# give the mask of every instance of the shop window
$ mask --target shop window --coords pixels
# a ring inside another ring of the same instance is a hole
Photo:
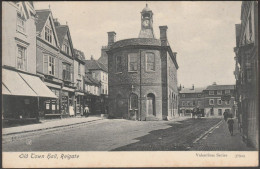
[[[17,69],[23,70],[27,70],[27,63],[26,52],[26,48],[19,45],[17,45]]]
[[[135,53],[131,53],[129,54],[128,55],[128,71],[136,72],[137,70],[137,54]]]
[[[230,94],[230,90],[225,90],[225,94]]]
[[[149,71],[155,71],[155,55],[152,53],[146,53],[146,70]]]
[[[67,63],[63,63],[63,80],[70,81],[71,81],[71,76],[72,72],[71,68],[72,69],[71,65]]]
[[[120,56],[116,56],[116,71],[117,73],[122,72],[122,57]]]
[[[21,15],[19,12],[17,15],[17,31],[22,32],[24,33],[25,31],[25,20]]]

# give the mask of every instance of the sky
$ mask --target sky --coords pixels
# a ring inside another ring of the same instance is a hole
[[[235,24],[240,23],[241,1],[160,1],[147,1],[149,7],[153,12],[153,27],[156,39],[159,39],[159,26],[168,25],[167,35],[169,43],[173,51],[177,53],[177,61],[179,66],[178,73],[178,85],[182,85],[186,88],[191,88],[193,83],[195,87],[205,87],[215,82],[220,85],[227,84],[235,84],[235,79],[233,73],[235,66],[234,53],[233,49],[235,46]],[[112,31],[116,31],[116,40],[132,38],[137,38],[141,27],[141,10],[145,7],[146,1],[116,1],[112,2],[106,1],[80,1],[76,2],[68,1],[36,1],[34,3],[35,9],[51,9],[53,17],[58,19],[61,24],[68,24],[72,39],[74,48],[81,50],[85,53],[86,59],[90,59],[91,55],[97,60],[101,55],[101,47],[108,45],[107,32]]]

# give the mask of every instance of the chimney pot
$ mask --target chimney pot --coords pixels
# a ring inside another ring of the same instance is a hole
[[[108,34],[108,46],[111,46],[116,40],[116,34],[113,30],[112,32],[107,32]]]

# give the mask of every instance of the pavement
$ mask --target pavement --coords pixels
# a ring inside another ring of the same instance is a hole
[[[194,151],[198,151],[196,150],[203,151],[254,151],[256,150],[252,147],[248,147],[242,140],[242,136],[239,130],[238,125],[238,121],[236,118],[234,121],[234,125],[233,136],[230,135],[228,128],[228,124],[222,118],[222,122],[212,130],[210,130],[196,143],[194,145],[191,150]]]
[[[24,133],[33,132],[51,129],[57,128],[61,128],[70,126],[80,124],[91,122],[99,120],[102,120],[102,118],[93,116],[94,117],[88,116],[90,117],[76,117],[59,119],[47,120],[43,120],[39,123],[35,124],[24,125],[22,126],[18,126],[7,128],[3,128],[2,131],[2,135],[5,136],[9,135],[18,134]]]

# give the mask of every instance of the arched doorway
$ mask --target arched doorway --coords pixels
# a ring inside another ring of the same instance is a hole
[[[138,119],[138,96],[136,94],[132,93],[129,98],[129,119],[136,120]]]
[[[150,93],[147,95],[147,113],[149,117],[151,115],[156,116],[155,105],[155,98],[154,94]]]

